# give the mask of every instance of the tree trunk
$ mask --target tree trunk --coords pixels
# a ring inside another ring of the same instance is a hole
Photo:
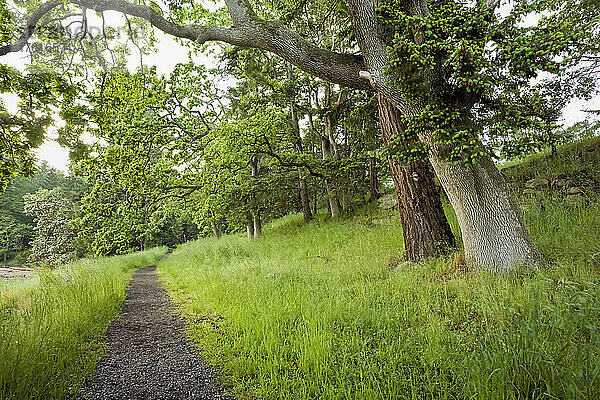
[[[341,197],[341,204],[342,210],[351,210],[352,198],[351,186],[349,177],[344,177],[342,181],[341,190],[342,193],[340,197]]]
[[[312,217],[308,195],[308,191],[306,181],[302,175],[302,168],[298,166],[298,184],[300,201],[304,222],[309,223]],[[296,105],[293,101],[290,107],[290,115],[294,137],[294,148],[299,155],[303,153],[302,139],[300,134],[300,130],[297,112]],[[288,78],[291,78],[291,65],[288,63]]]
[[[376,161],[374,157],[370,157],[369,160],[368,170],[369,172],[369,179],[370,197],[370,201],[377,200],[381,195],[379,191],[378,182],[378,175],[376,165]]]
[[[521,216],[520,210],[505,180],[491,159],[487,158],[468,168],[450,163],[432,153],[430,158],[439,179],[444,188],[455,211],[461,231],[466,261],[469,265],[497,272],[507,272],[521,265],[527,265],[534,268],[538,266],[542,258],[531,238]]]
[[[250,240],[254,239],[254,222],[252,218],[250,218],[247,223],[246,227],[248,240]]]
[[[390,159],[389,164],[395,186],[403,231],[406,260],[415,261],[444,254],[455,247],[455,241],[441,203],[439,192],[435,185],[434,176],[426,162],[420,161],[412,161],[407,165],[401,165],[396,160]],[[388,101],[379,94],[379,114],[383,141],[387,145],[393,137],[401,133],[402,125],[399,111]]]
[[[213,220],[211,223],[212,225],[213,232],[214,234],[217,239],[220,239],[221,235],[221,231],[220,224]]]
[[[330,186],[332,186],[329,180],[327,180],[326,185],[327,195],[332,219],[338,218],[341,212],[341,208],[337,194],[335,190]]]
[[[262,231],[262,227],[259,210],[255,212],[251,214],[250,213],[247,228],[247,232],[249,239],[254,239],[260,236]],[[258,156],[255,154],[250,157],[249,162],[251,169],[251,176],[255,179],[258,175]],[[256,208],[256,196],[254,192],[252,195],[252,203]]]
[[[262,231],[262,224],[260,214],[258,211],[253,217],[253,236],[255,239],[259,237],[261,235]]]
[[[337,193],[332,187],[331,179],[325,179],[325,183],[331,216],[333,218],[337,218],[340,214],[340,205]],[[332,156],[329,138],[328,136],[321,136],[322,148],[322,154],[324,160],[332,158]]]
[[[302,176],[302,172],[300,168],[298,168],[299,180],[298,179],[299,184],[299,188],[301,204],[302,208],[304,222],[307,223],[312,219],[312,213],[311,213],[309,197],[308,192],[306,180]]]
[[[324,116],[325,133],[321,135],[322,155],[324,160],[331,159],[338,159],[337,148],[333,134],[334,126],[334,122],[330,112]],[[341,207],[337,190],[333,187],[333,183],[331,179],[326,179],[326,187],[329,206],[332,218],[338,218],[341,212]],[[331,86],[328,82],[325,86],[325,96],[324,103],[326,107],[331,105]]]
[[[212,229],[214,234],[217,239],[221,239],[220,238],[222,234],[221,219],[217,219],[214,213],[214,212],[211,211],[211,217],[212,215],[211,223]]]

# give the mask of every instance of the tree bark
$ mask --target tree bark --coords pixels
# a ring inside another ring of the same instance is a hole
[[[332,159],[333,156],[331,140],[332,136],[329,131],[332,129],[330,118],[325,121],[326,128],[326,133],[318,133],[315,129],[311,112],[308,113],[309,126],[314,134],[321,138],[321,151],[323,160]],[[340,214],[340,206],[336,191],[332,187],[332,182],[330,178],[325,178],[325,187],[327,195],[328,208],[332,218],[337,218]],[[309,93],[309,102],[312,106],[313,100],[317,108],[321,108],[318,99],[318,93],[315,92],[314,100]],[[325,101],[328,105],[330,92],[326,90],[325,95]],[[317,212],[317,198],[315,195],[315,215]]]
[[[322,151],[322,155],[324,160],[336,158],[337,152],[335,152],[336,146],[334,146],[334,140],[332,143],[333,136],[332,132],[333,128],[332,120],[330,115],[325,115],[325,131],[324,135],[321,135]],[[341,212],[341,207],[337,191],[333,187],[333,183],[331,179],[326,179],[326,189],[332,218],[338,218]],[[326,105],[328,101],[330,100],[326,99]]]
[[[269,51],[277,54],[310,74],[347,87],[375,91],[386,98],[405,115],[418,115],[423,105],[407,101],[403,92],[399,90],[394,81],[399,77],[386,69],[390,61],[386,49],[387,42],[381,37],[373,0],[347,0],[354,33],[362,55],[342,54],[322,49],[285,28],[282,22],[261,20],[253,11],[248,0],[225,0],[233,23],[232,27],[218,27],[176,24],[163,18],[158,12],[147,6],[133,4],[123,0],[68,0],[73,4],[99,11],[113,10],[146,19],[154,26],[168,34],[202,43],[209,41],[223,41],[234,45],[249,46]],[[524,263],[536,266],[541,258],[524,225],[518,208],[502,177],[491,159],[481,161],[469,168],[449,163],[439,156],[438,146],[426,132],[421,132],[419,139],[430,146],[430,160],[456,212],[462,233],[467,261],[475,266],[480,266],[499,271],[507,271]],[[16,43],[0,47],[0,56],[21,50],[35,31],[39,21],[46,13],[64,3],[51,1],[42,5],[31,14],[23,33]],[[423,0],[411,0],[407,4],[412,15],[428,15],[427,2]],[[421,179],[419,173],[426,169],[416,168],[417,177]]]
[[[250,216],[248,216],[248,220],[246,226],[248,240],[253,240],[254,238],[254,222],[252,217]]]
[[[337,194],[335,190],[331,188],[331,183],[327,181],[326,186],[326,187],[329,205],[331,216],[333,219],[338,218],[341,212],[341,208]]]
[[[253,215],[253,238],[255,239],[259,237],[261,235],[262,231],[262,223],[261,219],[260,214],[261,213],[257,212]]]
[[[255,209],[256,210],[249,215],[249,220],[247,229],[249,238],[254,239],[259,237],[262,231],[262,226],[260,217],[260,213],[257,208],[256,196],[253,192],[252,197],[252,204]],[[249,158],[249,164],[251,168],[251,175],[255,180],[258,175],[258,157],[255,153]]]
[[[396,160],[390,159],[389,164],[395,186],[403,232],[406,260],[415,261],[444,254],[455,247],[455,241],[443,209],[439,192],[435,185],[434,176],[426,162],[422,161],[412,161],[407,165],[401,165]],[[388,101],[381,94],[378,98],[379,104],[379,114],[383,141],[387,146],[393,137],[401,133],[402,125],[400,118],[400,112]]]
[[[339,217],[341,208],[336,190],[333,187],[331,179],[325,179],[325,185],[332,219]],[[324,160],[331,159],[332,157],[331,149],[329,139],[327,135],[321,137],[322,147],[322,155]]]
[[[221,235],[221,231],[220,226],[215,220],[211,221],[213,233],[217,239],[220,239]]]
[[[298,184],[301,208],[302,210],[304,222],[307,223],[312,219],[312,214],[310,208],[307,185],[305,180],[302,175],[302,167],[297,167],[298,175]],[[303,153],[302,139],[300,134],[300,130],[297,112],[296,105],[293,101],[290,107],[290,115],[294,137],[294,148],[299,155]],[[288,63],[288,78],[291,79],[293,75],[291,65]]]
[[[368,166],[369,178],[370,200],[371,201],[377,200],[381,195],[379,191],[378,173],[377,172],[376,161],[374,157],[370,157]]]
[[[466,262],[470,265],[497,272],[507,272],[521,265],[535,268],[540,264],[542,257],[532,240],[522,218],[520,209],[513,196],[505,180],[491,159],[487,158],[468,168],[461,165],[454,165],[444,160],[433,153],[430,158],[439,179],[444,188],[455,211],[462,235]]]
[[[463,239],[466,259],[470,266],[481,267],[495,271],[508,271],[524,264],[534,267],[538,265],[541,258],[524,225],[518,208],[503,178],[491,160],[487,159],[474,165],[468,169],[464,166],[452,164],[439,155],[439,146],[427,132],[420,132],[419,139],[430,146],[430,161],[456,212]],[[403,95],[395,90],[394,81],[395,77],[385,73],[385,66],[390,63],[382,33],[375,14],[375,3],[371,0],[349,0],[349,8],[356,37],[366,65],[370,82],[377,91],[380,99],[384,96],[405,115],[419,115],[422,105],[406,102]],[[409,3],[410,12],[414,15],[428,15],[427,2],[420,0]]]
[[[351,188],[350,181],[347,176],[342,180],[341,195],[341,204],[342,210],[350,210],[351,208],[353,193],[351,192]]]
[[[298,168],[299,180],[298,179],[299,184],[299,188],[301,204],[303,215],[303,219],[305,223],[311,222],[312,216],[306,180],[302,176],[302,172],[300,168]]]

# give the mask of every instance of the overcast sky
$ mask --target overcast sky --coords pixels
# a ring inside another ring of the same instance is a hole
[[[156,66],[159,74],[169,74],[176,64],[188,61],[188,48],[180,45],[170,36],[163,34],[155,29],[155,35],[158,40],[157,51],[149,55],[144,55],[143,60],[144,64],[151,66]],[[48,139],[36,152],[39,159],[48,161],[49,165],[64,172],[68,172],[68,150],[60,146],[51,139],[56,137],[55,131],[50,131]],[[573,101],[563,112],[563,122],[568,126],[590,117],[583,110],[587,109],[600,108],[600,96],[590,101]],[[1,63],[10,65],[22,70],[29,61],[26,53],[22,51],[18,53],[12,53],[0,58]],[[120,14],[113,12],[105,12],[107,26],[117,27],[122,25],[123,18]],[[139,54],[135,48],[129,58],[129,69],[133,71],[140,66]],[[5,94],[1,94],[3,100],[11,112],[16,112],[16,97]],[[194,62],[215,66],[214,58],[207,56],[194,57]],[[95,12],[88,12],[90,26],[101,26],[100,19],[96,17]],[[216,4],[210,4],[210,8],[216,8]]]

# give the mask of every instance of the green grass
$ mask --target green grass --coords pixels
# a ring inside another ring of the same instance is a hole
[[[250,244],[243,236],[228,236],[219,240],[208,238],[180,246],[170,259],[159,265],[159,274],[190,324],[190,333],[207,360],[218,367],[225,385],[241,399],[446,399],[465,398],[488,399],[588,399],[600,397],[600,262],[600,204],[568,207],[561,201],[547,201],[543,205],[528,208],[525,216],[537,244],[556,263],[536,273],[520,272],[501,277],[481,272],[464,273],[452,267],[452,258],[437,260],[415,266],[397,266],[403,242],[399,222],[395,216],[386,224],[370,225],[372,208],[342,221],[302,224],[300,215],[291,215],[268,226],[262,238]]]
[[[39,278],[21,279],[0,282],[0,399],[57,399],[73,397],[86,376],[91,373],[102,350],[101,338],[108,325],[119,312],[131,274],[136,268],[153,264],[166,252],[166,248],[156,248],[149,251],[122,256],[80,260],[57,269],[40,271]]]

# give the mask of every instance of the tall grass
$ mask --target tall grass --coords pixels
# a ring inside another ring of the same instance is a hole
[[[156,248],[145,252],[115,257],[80,260],[54,270],[41,271],[38,278],[0,282],[0,399],[60,399],[74,396],[86,375],[92,372],[101,351],[101,335],[118,313],[125,296],[125,290],[134,269],[153,264],[166,252],[166,248]]]
[[[514,399],[537,398],[588,399],[600,397],[600,278],[597,258],[600,224],[598,204],[587,207],[566,207],[562,202],[528,209],[526,216],[536,242],[556,263],[536,273],[522,271],[501,277],[479,272],[463,272],[453,267],[452,257],[415,265],[398,264],[403,239],[397,218],[374,226],[368,214],[341,221],[303,225],[299,215],[289,216],[267,228],[263,237],[251,243],[241,236],[228,236],[218,240],[208,238],[180,246],[169,260],[160,264],[159,273],[190,324],[191,335],[209,362],[218,366],[225,384],[241,399],[448,399],[467,398],[488,399]]]

